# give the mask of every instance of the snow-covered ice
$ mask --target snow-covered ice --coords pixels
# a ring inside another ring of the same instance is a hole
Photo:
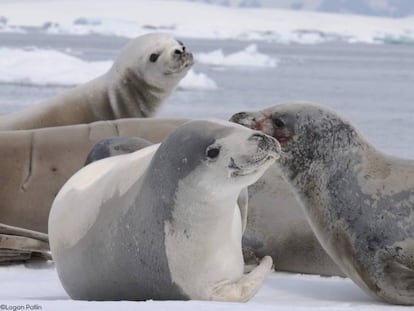
[[[43,27],[44,31],[53,34],[83,34],[92,33],[130,37],[134,37],[147,32],[158,31],[167,32],[181,37],[194,38],[255,40],[268,40],[285,43],[316,43],[339,40],[350,42],[364,42],[368,43],[385,42],[400,42],[407,43],[414,42],[414,26],[413,17],[394,19],[388,18],[300,11],[293,11],[277,9],[249,8],[242,9],[216,6],[201,3],[155,0],[125,0],[111,1],[89,0],[61,0],[57,1],[45,0],[32,1],[22,0],[0,2],[0,13],[7,21],[8,30],[17,26],[21,28],[29,26]]]
[[[350,280],[337,277],[324,277],[284,273],[272,273],[267,279],[264,285],[253,299],[247,303],[228,303],[193,301],[185,302],[180,301],[114,302],[99,302],[71,301],[60,284],[55,268],[51,262],[40,266],[32,265],[28,267],[22,265],[7,267],[0,267],[0,306],[16,306],[37,305],[41,307],[43,311],[54,310],[98,310],[102,311],[111,310],[167,310],[171,311],[200,310],[244,310],[248,311],[267,310],[271,311],[288,310],[304,311],[313,310],[327,310],[331,311],[338,310],[407,310],[407,307],[392,306],[376,301],[364,293]]]
[[[22,49],[0,48],[0,83],[10,83],[34,85],[74,85],[84,83],[105,73],[112,66],[112,61],[102,61],[88,62],[67,54],[55,50],[35,49]]]
[[[190,69],[187,74],[180,82],[178,86],[178,89],[189,90],[203,90],[205,91],[210,90],[214,90],[218,88],[216,82],[203,73],[197,73],[192,69]]]
[[[256,44],[251,44],[244,49],[244,50],[233,53],[226,55],[224,55],[223,51],[220,49],[207,53],[200,53],[196,55],[196,60],[201,63],[210,65],[223,66],[261,67],[275,67],[277,64],[277,60],[265,54],[259,52]]]
[[[31,85],[57,85],[70,86],[84,83],[107,72],[112,65],[113,60],[101,61],[86,61],[74,56],[54,50],[31,48],[22,49],[8,48],[0,48],[0,83],[7,83]],[[252,44],[240,51],[226,55],[225,56],[222,50],[217,50],[207,53],[195,53],[195,57],[196,61],[203,64],[219,66],[260,67],[275,67],[277,64],[277,60],[259,52],[256,44]],[[217,89],[217,83],[204,73],[197,73],[191,68],[187,75],[179,84],[178,88],[184,90],[213,90]]]
[[[103,61],[85,61],[79,58],[55,50],[37,49],[36,48],[24,49],[0,48],[0,83],[7,83],[31,85],[58,85],[71,86],[81,84],[91,80],[107,72],[112,65],[113,60]],[[191,68],[184,79],[180,81],[178,88],[184,90],[213,90],[217,88],[216,83],[206,75],[202,73],[197,73]]]

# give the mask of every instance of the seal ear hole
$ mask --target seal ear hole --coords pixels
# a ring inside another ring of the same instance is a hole
[[[274,125],[278,128],[285,128],[286,124],[285,123],[281,118],[277,117],[273,117],[272,120]]]
[[[209,146],[206,151],[206,154],[209,159],[217,159],[220,153],[220,146],[214,145],[213,146]]]
[[[161,54],[153,53],[150,55],[149,61],[154,63],[156,62],[160,55]]]

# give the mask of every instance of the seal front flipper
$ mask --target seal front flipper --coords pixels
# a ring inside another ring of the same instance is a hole
[[[412,304],[414,297],[414,247],[409,245],[407,243],[398,243],[390,249],[387,249],[386,255],[379,256],[384,265],[383,272],[383,277],[378,279],[381,281],[379,283],[380,291],[379,295],[384,296],[385,299],[392,303],[413,305]]]
[[[261,261],[259,265],[250,272],[237,281],[233,283],[227,283],[216,285],[211,296],[210,300],[219,301],[246,302],[252,298],[256,294],[263,283],[266,277],[271,271],[273,262],[271,256],[265,256]]]
[[[389,278],[391,282],[395,284],[399,284],[399,290],[406,292],[409,296],[414,297],[414,269],[411,268],[395,260],[389,263],[385,266],[385,271]]]
[[[153,144],[147,140],[137,137],[109,137],[111,138],[106,138],[99,141],[93,146],[88,155],[85,162],[85,166],[91,163],[105,158],[134,152],[149,146]]]

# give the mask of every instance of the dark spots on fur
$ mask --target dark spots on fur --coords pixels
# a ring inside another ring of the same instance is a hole
[[[373,251],[377,249],[381,245],[382,241],[382,238],[378,236],[380,235],[374,233],[373,235],[369,236],[368,235],[366,240],[367,244],[367,247],[369,251]]]

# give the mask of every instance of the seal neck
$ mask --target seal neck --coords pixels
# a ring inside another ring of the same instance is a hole
[[[130,69],[126,69],[120,72],[114,68],[107,74],[108,96],[109,104],[113,119],[132,117],[150,117],[154,115],[160,106],[163,100],[168,96],[170,92],[150,84]]]

